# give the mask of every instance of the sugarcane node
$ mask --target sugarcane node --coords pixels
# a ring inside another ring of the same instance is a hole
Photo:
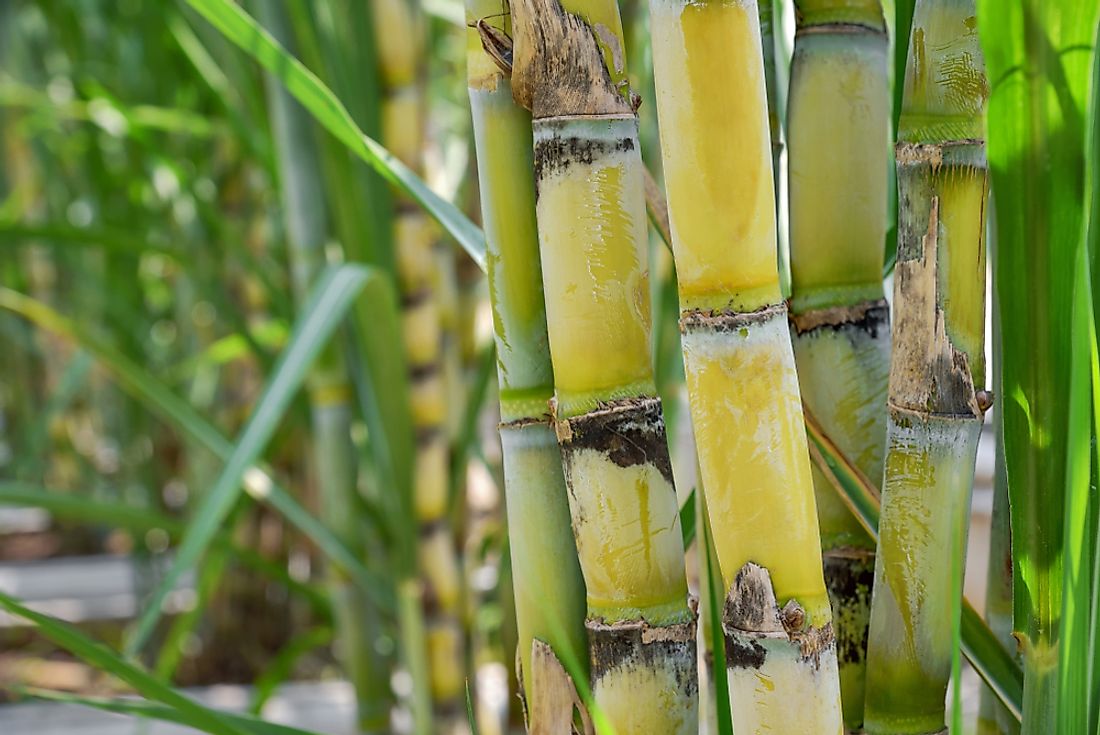
[[[873,339],[878,337],[879,330],[889,330],[889,305],[885,299],[875,299],[848,306],[840,306],[809,310],[801,313],[790,311],[789,318],[798,335],[803,335],[819,329],[832,329],[836,331],[851,329],[866,333]]]
[[[614,401],[584,415],[557,422],[559,427],[564,423],[566,427],[559,428],[558,437],[563,449],[563,456],[568,466],[573,453],[585,449],[598,452],[620,467],[625,468],[641,465],[650,465],[656,468],[672,488],[674,483],[660,401],[656,398],[644,397]]]
[[[611,140],[594,139],[589,137],[563,136],[557,134],[536,140],[534,150],[534,176],[537,200],[539,194],[540,182],[552,176],[565,174],[573,164],[589,166],[612,154],[629,152],[635,150],[635,139],[629,136]],[[553,121],[543,121],[541,125],[554,125]]]
[[[649,671],[666,667],[671,663],[676,666],[675,676],[678,691],[692,697],[698,690],[696,666],[696,619],[693,615],[688,621],[662,626],[651,626],[644,620],[609,623],[596,619],[588,619],[585,624],[588,632],[592,682],[594,689],[602,677],[615,670],[630,667]]]
[[[437,376],[440,372],[442,368],[438,361],[434,361],[426,363],[410,365],[408,372],[409,379],[411,383],[423,383]]]
[[[887,37],[885,25],[877,26],[866,23],[850,22],[830,22],[821,24],[803,25],[799,24],[795,33],[795,39],[815,35],[847,35],[862,34],[876,36]]]
[[[598,38],[614,38],[614,34],[592,27],[581,18],[566,11],[558,0],[512,0],[513,39],[512,76],[513,96],[517,103],[531,111],[534,118],[619,114],[633,114],[628,101],[616,86],[606,66]]]
[[[777,304],[767,305],[752,312],[690,310],[682,312],[680,322],[681,333],[686,335],[695,332],[728,333],[736,332],[756,325],[766,323],[775,317],[786,317],[787,307],[785,301]]]
[[[767,660],[767,651],[757,640],[737,635],[731,635],[727,633],[724,637],[724,648],[727,668],[743,668],[760,669]]]

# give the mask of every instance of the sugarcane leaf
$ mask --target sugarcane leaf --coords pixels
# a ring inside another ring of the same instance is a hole
[[[303,656],[330,643],[334,637],[332,627],[315,627],[297,636],[279,651],[252,685],[253,694],[249,706],[249,712],[254,715],[260,715],[264,706],[281,684],[288,680],[293,673],[294,667]]]
[[[679,514],[683,542],[683,546],[686,550],[694,541],[697,534],[696,514],[697,492],[695,488],[692,488],[684,502],[680,507]]]
[[[393,490],[383,494],[380,501],[397,544],[393,550],[403,573],[410,572],[416,565],[416,536],[412,497],[416,445],[409,398],[408,371],[403,351],[394,347],[402,343],[402,327],[396,291],[390,279],[375,279],[366,285],[355,312],[356,329],[348,335],[353,347],[346,351],[360,409],[368,429],[369,445],[381,486]]]
[[[915,8],[916,0],[894,0],[894,56],[893,79],[893,129],[896,133],[901,113],[905,74],[909,48],[911,31]]]
[[[80,329],[70,321],[43,303],[12,290],[0,287],[0,307],[21,315],[41,328],[80,345],[96,358],[100,365],[107,368],[122,389],[134,396],[168,423],[203,446],[225,462],[230,458],[235,446],[183,400],[166,388],[152,375],[100,338],[88,331]],[[322,523],[307,511],[266,472],[258,468],[248,476],[250,493],[272,506],[320,548],[323,553],[342,569],[351,574],[362,588],[371,593],[386,610],[393,610],[394,602],[385,584]]]
[[[92,708],[107,712],[178,724],[203,729],[194,719],[173,708],[152,702],[137,699],[92,697],[44,689],[27,687],[18,691],[27,696],[57,703],[78,705]],[[233,724],[249,735],[319,735],[310,731],[265,721],[245,715],[215,710],[210,710],[226,721]]]
[[[453,444],[448,507],[453,512],[459,500],[460,488],[464,486],[466,474],[466,467],[472,447],[478,442],[478,420],[482,413],[488,393],[489,386],[497,365],[496,343],[494,339],[484,348],[476,363],[476,372],[468,390],[457,437]]]
[[[149,242],[147,238],[142,238],[121,230],[106,228],[88,228],[76,227],[63,223],[50,222],[33,224],[13,221],[0,221],[0,244],[9,246],[40,243],[102,249],[106,251],[132,254],[155,253],[168,256],[178,261],[186,262],[184,254],[177,249]]]
[[[312,363],[352,306],[364,283],[376,275],[370,268],[356,265],[345,265],[327,270],[318,280],[289,341],[213,487],[206,493],[177,549],[172,565],[150,597],[127,642],[125,650],[130,656],[139,651],[152,635],[166,599],[183,574],[199,562],[239,497],[244,475],[259,459],[298,391]]]
[[[60,492],[18,481],[0,481],[0,505],[43,509],[54,517],[76,522],[101,525],[142,533],[157,529],[164,531],[172,541],[181,536],[186,526],[182,521],[157,511],[138,507],[128,503],[97,500],[82,493]],[[328,600],[313,588],[291,577],[285,568],[266,559],[253,550],[218,540],[216,545],[228,551],[244,565],[282,584],[307,599],[320,616],[331,616]]]
[[[803,405],[807,434],[810,440],[810,458],[871,537],[877,542],[881,502],[878,489],[843,453],[825,433],[811,410]],[[960,619],[960,635],[962,651],[980,676],[1015,718],[1020,719],[1022,715],[1023,689],[1023,675],[1019,667],[999,643],[995,635],[969,602],[963,597]]]
[[[116,677],[131,686],[144,696],[167,705],[187,720],[191,724],[206,732],[216,735],[246,735],[247,731],[215,711],[204,707],[160,681],[138,666],[104,645],[87,637],[72,626],[25,607],[12,597],[0,592],[0,608],[34,624],[40,633],[61,647],[93,666]]]
[[[467,722],[471,735],[479,735],[479,730],[476,718],[468,678],[465,683],[465,703]]]
[[[1079,248],[1087,220],[1086,162],[1087,102],[1094,61],[1093,48],[1100,4],[1093,0],[1057,4],[1035,0],[1010,4],[980,0],[978,28],[992,84],[987,123],[988,154],[996,209],[998,239],[995,278],[1002,327],[1004,444],[1010,500],[1014,567],[1014,627],[1021,642],[1030,695],[1023,728],[1034,733],[1053,725],[1079,695],[1058,685],[1075,674],[1050,664],[1065,647],[1063,619],[1067,472],[1074,442],[1066,412],[1072,404],[1074,343],[1085,336],[1073,333],[1072,323],[1080,266]]]
[[[1062,642],[1059,647],[1059,732],[1085,734],[1091,710],[1090,698],[1100,696],[1089,689],[1091,621],[1095,601],[1092,595],[1094,548],[1097,542],[1093,520],[1097,513],[1097,497],[1091,485],[1093,421],[1092,398],[1092,356],[1095,350],[1095,336],[1092,323],[1092,299],[1087,250],[1083,239],[1080,248],[1072,318],[1073,339],[1069,392],[1066,471],[1062,598]]]
[[[464,214],[436,194],[413,172],[376,141],[364,134],[346,108],[323,82],[292,56],[246,12],[232,0],[187,0],[188,4],[206,19],[230,40],[283,82],[287,89],[314,117],[320,124],[390,183],[402,190],[420,204],[466,251],[483,270],[486,264],[484,235]]]
[[[725,654],[725,633],[722,624],[722,610],[724,606],[726,590],[719,566],[704,495],[695,501],[701,506],[696,510],[701,517],[702,537],[699,552],[705,574],[702,582],[707,585],[706,606],[704,613],[707,617],[711,633],[710,648],[713,665],[714,687],[711,698],[716,709],[715,713],[718,735],[733,735],[732,713],[728,693],[728,675]]]

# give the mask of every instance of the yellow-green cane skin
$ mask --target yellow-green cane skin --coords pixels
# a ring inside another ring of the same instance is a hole
[[[796,33],[788,105],[788,117],[792,291],[792,335],[804,400],[830,437],[867,477],[881,483],[886,434],[886,394],[890,362],[890,319],[882,288],[883,245],[886,233],[887,179],[890,97],[888,40],[880,0],[798,0]],[[815,466],[814,475],[826,583],[834,611],[845,726],[857,732],[863,724],[866,647],[874,569],[874,543]]]
[[[502,33],[507,32],[507,19],[500,17],[493,1],[472,0],[468,4],[467,71],[487,252],[488,278],[496,346],[502,423],[500,429],[518,637],[518,656],[529,727],[534,733],[542,727],[535,714],[544,710],[537,698],[551,695],[533,688],[532,647],[535,640],[547,643],[559,660],[576,662],[586,674],[585,590],[572,531],[561,457],[548,412],[553,386],[536,224],[531,114],[514,102],[509,81],[484,50],[476,24],[480,19]],[[553,704],[572,711],[572,700]]]
[[[532,421],[501,425],[505,486],[513,491],[508,496],[507,509],[516,611],[519,636],[519,653],[527,702],[540,695],[531,689],[531,645],[535,639],[548,643],[563,661],[567,657],[587,667],[586,637],[584,627],[585,607],[584,588],[571,529],[565,482],[556,438],[549,423]]]
[[[685,372],[703,485],[727,598],[723,618],[733,723],[737,733],[802,732],[841,733],[840,691],[830,606],[824,582],[818,527],[795,362],[779,283],[770,131],[758,9],[756,2],[652,0],[650,4],[658,111],[662,130],[662,150],[678,279]],[[801,707],[791,707],[792,697],[799,697]]]
[[[880,526],[880,543],[876,561],[874,596],[869,643],[865,732],[880,735],[937,733],[945,729],[945,697],[950,675],[954,599],[962,594],[960,574],[958,588],[951,583],[951,568],[965,553],[973,473],[981,422],[921,417],[909,412],[893,410],[890,415],[888,456]]]
[[[882,478],[886,433],[886,395],[890,357],[890,330],[888,309],[883,301],[848,313],[839,324],[826,324],[799,331],[797,317],[792,324],[792,336],[802,396],[827,433],[868,478]],[[813,477],[822,545],[825,579],[832,605],[837,644],[845,727],[853,731],[862,727],[866,660],[866,644],[873,581],[875,544],[815,465]]]
[[[573,527],[586,586],[592,687],[594,699],[618,733],[695,733],[699,724],[694,613],[688,608],[682,539],[660,403],[655,397],[649,357],[649,311],[642,167],[634,116],[536,119],[534,129],[537,204],[551,352],[554,365],[558,427]]]

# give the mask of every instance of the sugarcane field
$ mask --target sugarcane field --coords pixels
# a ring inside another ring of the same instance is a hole
[[[0,0],[0,735],[1100,735],[1100,0]]]

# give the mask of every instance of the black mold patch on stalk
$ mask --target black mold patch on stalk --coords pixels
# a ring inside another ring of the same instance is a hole
[[[625,468],[648,464],[654,466],[670,485],[674,484],[672,469],[667,448],[666,432],[659,400],[647,398],[616,402],[610,407],[598,409],[585,415],[559,422],[558,430],[567,472],[571,471],[571,454],[580,449],[591,449],[604,455],[618,466]]]
[[[832,553],[826,553],[823,558],[825,579],[836,621],[838,657],[841,662],[857,663],[865,660],[869,623],[869,613],[874,576],[874,553],[864,549],[842,549]]]
[[[758,669],[762,667],[766,660],[767,652],[759,643],[753,640],[741,640],[729,635],[724,635],[726,662],[728,668],[749,668]]]
[[[537,199],[539,194],[540,182],[547,177],[564,174],[574,163],[588,166],[610,154],[635,150],[636,145],[633,137],[624,137],[611,141],[574,136],[562,137],[557,135],[536,141],[534,151],[534,171]]]
[[[695,621],[694,617],[687,622],[660,627],[649,626],[646,622],[607,624],[592,619],[587,622],[590,649],[592,678],[594,685],[606,674],[625,667],[638,667],[648,670],[659,670],[670,662],[683,662],[688,664],[685,669],[676,671],[677,690],[690,697],[697,693]]]
[[[798,314],[792,313],[790,319],[798,335],[810,336],[827,331],[842,332],[846,334],[865,333],[872,339],[877,339],[880,333],[888,333],[890,329],[889,307],[884,298],[847,307],[839,307],[811,310]]]

